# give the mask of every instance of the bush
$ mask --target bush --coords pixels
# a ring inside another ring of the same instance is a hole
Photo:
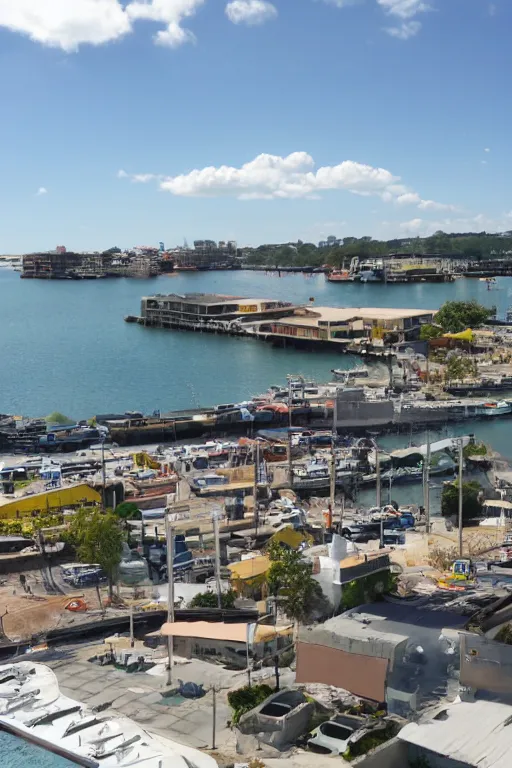
[[[137,505],[133,502],[125,501],[116,506],[114,512],[116,516],[124,520],[138,520],[142,519],[142,514]]]
[[[350,582],[342,587],[342,595],[341,602],[342,610],[347,610],[368,602],[373,602],[381,599],[382,595],[396,591],[397,578],[388,572],[381,572]]]
[[[487,454],[487,447],[482,443],[470,443],[464,447],[463,452],[464,457],[467,458],[473,456],[483,456]]]
[[[464,482],[462,487],[463,503],[462,507],[463,521],[463,525],[467,524],[472,520],[481,516],[482,510],[482,503],[480,499],[481,486],[477,481]],[[441,508],[441,512],[444,517],[451,517],[458,525],[459,486],[457,480],[444,486],[442,493]]]
[[[247,686],[228,693],[228,702],[233,711],[232,724],[236,725],[244,714],[260,704],[274,692],[270,686],[262,684],[251,687]]]
[[[195,595],[190,604],[191,608],[218,608],[217,592],[208,591]],[[234,603],[236,598],[236,593],[232,590],[221,593],[221,607],[224,609],[230,609],[234,607]]]
[[[45,417],[45,421],[50,424],[55,424],[63,426],[67,426],[74,425],[76,422],[65,415],[59,412],[55,411]]]
[[[434,546],[430,551],[428,561],[432,567],[439,571],[445,571],[449,570],[452,564],[458,557],[458,549],[454,547],[448,549],[444,549],[438,546]]]

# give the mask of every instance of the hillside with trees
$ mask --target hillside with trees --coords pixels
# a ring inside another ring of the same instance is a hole
[[[348,266],[352,257],[369,258],[394,254],[437,255],[449,258],[465,258],[473,260],[485,260],[497,258],[512,258],[512,231],[500,234],[476,233],[457,233],[449,234],[439,231],[430,237],[397,239],[386,241],[375,240],[368,236],[360,238],[350,237],[343,238],[342,244],[332,247],[319,247],[313,243],[298,242],[275,245],[262,245],[255,248],[243,249],[248,265],[277,266],[310,266],[317,267],[328,265],[333,267]]]

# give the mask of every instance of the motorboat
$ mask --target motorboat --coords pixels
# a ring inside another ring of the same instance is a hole
[[[487,417],[493,417],[506,415],[512,413],[512,404],[504,400],[500,401],[493,401],[487,402],[476,408],[475,415]]]
[[[326,272],[326,277],[327,281],[332,282],[354,282],[354,277],[348,270],[342,269],[334,269],[327,273]]]

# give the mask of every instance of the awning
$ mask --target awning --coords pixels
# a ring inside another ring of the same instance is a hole
[[[282,626],[256,625],[248,623],[233,623],[197,621],[195,622],[167,622],[161,628],[160,632],[152,633],[175,637],[186,637],[235,642],[246,643],[248,638],[254,643],[259,643],[271,640],[278,636],[287,635],[293,633],[293,625]]]
[[[266,573],[270,567],[270,559],[265,556],[258,556],[256,557],[247,559],[228,565],[232,578],[242,580],[246,580],[260,576]]]
[[[489,507],[503,509],[512,509],[512,503],[505,500],[486,500],[483,504],[484,507]]]

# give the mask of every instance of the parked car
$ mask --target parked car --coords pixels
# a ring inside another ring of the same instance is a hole
[[[372,530],[368,525],[347,525],[342,530],[342,536],[354,542],[363,543],[373,540],[379,539],[379,532]]]
[[[345,715],[339,715],[323,723],[312,732],[307,742],[308,746],[312,751],[324,754],[343,755],[347,750],[354,734],[359,730],[364,723],[364,719]]]

